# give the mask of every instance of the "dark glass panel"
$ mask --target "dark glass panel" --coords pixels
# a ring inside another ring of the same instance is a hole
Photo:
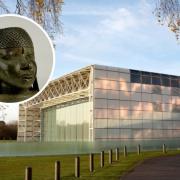
[[[141,76],[140,75],[132,74],[131,75],[131,82],[134,83],[141,83]]]
[[[178,76],[171,75],[170,77],[173,79],[178,79]]]
[[[161,85],[161,82],[160,77],[152,77],[152,84],[155,85]]]
[[[170,79],[168,77],[164,77],[164,75],[161,79],[162,85],[165,86],[169,86],[170,88]]]
[[[156,77],[160,77],[160,74],[158,73],[151,73],[151,75]]]
[[[151,76],[151,73],[149,72],[142,71],[142,73],[141,71],[142,75]]]
[[[141,75],[141,71],[134,70],[130,70],[131,74],[132,74],[132,73],[137,75]]]
[[[161,77],[164,78],[170,78],[170,75],[162,74],[161,73]]]
[[[171,79],[171,87],[179,87],[179,84],[178,79]]]
[[[142,76],[142,83],[145,84],[151,84],[151,77],[149,76]]]

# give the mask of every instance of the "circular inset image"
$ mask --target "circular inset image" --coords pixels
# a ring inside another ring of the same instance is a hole
[[[10,103],[26,101],[33,98],[41,92],[45,87],[48,83],[52,74],[54,67],[55,55],[53,46],[52,42],[47,34],[37,23],[30,19],[26,17],[12,14],[2,15],[0,17],[0,102]]]

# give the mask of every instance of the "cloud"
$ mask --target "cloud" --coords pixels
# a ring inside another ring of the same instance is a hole
[[[120,57],[124,59],[129,59],[131,55],[134,56],[134,49],[130,48],[127,48],[127,46],[133,47],[134,46],[141,46],[139,42],[143,42],[150,38],[140,33],[139,34],[139,29],[143,27],[144,19],[139,17],[139,15],[133,11],[128,7],[122,8],[116,7],[112,12],[111,7],[108,12],[105,16],[99,17],[93,16],[93,21],[91,16],[87,17],[82,16],[79,23],[79,17],[74,17],[75,21],[66,21],[64,32],[63,36],[57,40],[57,50],[59,54],[60,58],[57,59],[63,59],[63,62],[68,62],[86,64],[100,64],[113,65]],[[94,11],[98,11],[95,8]],[[138,41],[135,40],[138,39]]]
[[[68,34],[58,37],[55,38],[55,43],[57,47],[57,45],[68,46],[73,46],[77,44],[78,42],[78,38],[74,35],[70,34],[66,35]]]
[[[73,11],[68,11],[64,13],[62,13],[63,15],[70,16],[105,16],[110,14],[111,13],[107,10],[103,10],[97,9],[99,10],[95,9],[93,10],[91,9],[84,9],[80,11],[75,11],[71,10]]]
[[[75,62],[79,63],[94,64],[104,64],[104,61],[99,59],[93,58],[89,58],[85,57],[70,53],[64,53],[63,52],[62,57],[65,61],[70,61],[74,63],[77,63]],[[109,64],[110,66],[110,63]]]
[[[174,46],[174,38],[170,39],[170,35],[160,27],[155,24],[156,20],[152,13],[153,6],[146,0],[141,0],[132,5],[129,3],[123,6],[119,3],[115,6],[104,6],[101,8],[95,6],[94,9],[87,7],[81,8],[81,11],[77,11],[77,17],[75,10],[71,13],[76,15],[68,16],[64,15],[64,32],[63,37],[59,39],[57,47],[58,52],[63,61],[68,63],[73,62],[70,64],[74,67],[73,63],[83,65],[97,63],[97,64],[116,65],[127,67],[131,66],[136,69],[152,67],[151,63],[156,65],[161,64],[159,59],[167,60],[170,56],[166,53],[170,51],[174,54],[177,54],[179,48]],[[157,57],[161,54],[165,54],[164,58]],[[148,62],[143,60],[148,58]],[[90,15],[88,16],[82,14],[84,14]]]
[[[58,37],[56,40],[56,44],[61,46],[63,48],[68,48],[68,51],[72,51],[72,49],[70,50],[69,48],[78,49],[76,50],[81,50],[82,53],[88,52],[93,50],[94,54],[96,52],[100,52],[105,51],[111,49],[111,42],[116,39],[116,41],[118,36],[119,40],[126,38],[129,35],[126,35],[130,33],[141,26],[140,24],[142,23],[136,15],[132,12],[126,8],[117,8],[112,11],[106,9],[107,13],[105,14],[103,10],[103,12],[104,16],[100,18],[98,17],[93,17],[93,21],[86,21],[82,23],[78,23],[78,24],[72,22],[66,25],[64,29],[64,33],[62,37]],[[91,19],[92,17],[88,18],[85,18],[85,20]],[[93,11],[98,12],[96,8],[95,10]]]
[[[111,33],[115,31],[116,32],[124,32],[132,28],[134,28],[138,27],[139,23],[139,21],[128,9],[124,8],[120,8],[111,14],[105,19],[100,22],[100,26],[102,26],[105,31]]]

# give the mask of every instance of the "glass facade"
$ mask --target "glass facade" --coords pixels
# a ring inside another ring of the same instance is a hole
[[[41,128],[42,136],[42,141],[88,141],[89,139],[89,130],[90,106],[87,98],[84,99],[81,99],[61,104],[51,107],[42,110],[42,124]]]
[[[154,73],[132,70],[101,66],[95,66],[94,73],[94,139],[103,141],[106,140],[148,140],[171,139],[175,139],[180,138],[180,77]]]
[[[160,140],[177,141],[180,137],[180,80],[179,76],[174,76],[162,74],[140,71],[103,66],[94,65],[92,69],[92,76],[89,80],[89,84],[88,95],[84,98],[60,104],[46,108],[41,110],[41,137],[42,141],[51,141],[74,142],[78,141],[82,142],[89,141],[100,142],[122,142],[124,141],[134,143],[132,142],[146,143],[146,140],[150,140],[156,142]]]
[[[156,73],[147,72],[134,70],[130,70],[130,78],[132,83],[140,83],[145,84],[160,85],[168,87],[173,87],[180,88],[180,77],[178,76],[168,75]]]

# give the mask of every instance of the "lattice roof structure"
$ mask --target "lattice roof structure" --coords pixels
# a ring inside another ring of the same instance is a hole
[[[25,107],[39,107],[43,108],[55,105],[66,102],[83,98],[88,97],[90,88],[89,89],[90,79],[90,75],[92,66],[89,66],[79,70],[63,76],[50,82],[46,88],[37,96],[33,99],[25,103],[24,104]]]

